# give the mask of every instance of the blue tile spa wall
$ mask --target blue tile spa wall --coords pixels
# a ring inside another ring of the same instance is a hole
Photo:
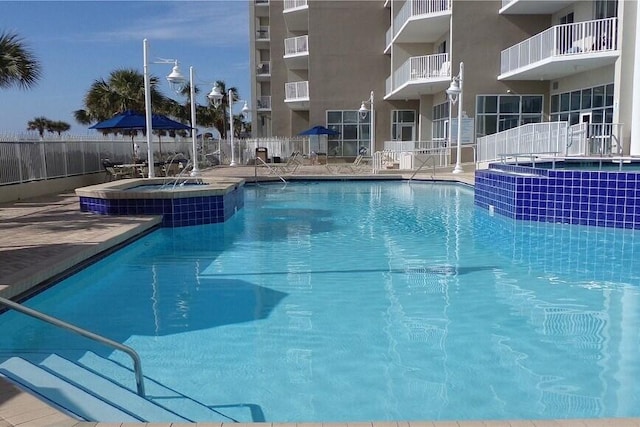
[[[166,227],[175,227],[223,222],[230,218],[236,211],[244,206],[244,187],[239,187],[224,195],[214,195],[167,199],[105,199],[85,197],[80,197],[80,205],[81,211],[109,215],[163,215],[162,225]]]
[[[624,172],[553,170],[523,166],[491,164],[489,169],[476,171],[475,180],[475,204],[481,207],[514,219],[548,222],[578,224],[593,226],[640,229],[640,172]]]

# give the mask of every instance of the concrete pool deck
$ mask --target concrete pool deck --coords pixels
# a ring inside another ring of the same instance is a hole
[[[4,204],[0,204],[0,267],[0,297],[11,298],[61,274],[97,254],[115,247],[159,225],[161,219],[156,216],[130,216],[126,217],[98,215],[80,212],[78,198],[72,190],[65,193]],[[48,426],[69,427],[114,427],[119,426],[178,427],[182,426],[221,427],[222,422],[189,424],[177,423],[103,423],[81,422],[63,413],[4,379],[0,373],[0,427],[44,427]],[[640,427],[640,419],[594,419],[596,420],[469,421],[430,422],[426,421],[351,423],[256,423],[244,425],[280,427],[441,427],[455,426],[464,427],[488,426],[587,427],[601,426]],[[302,166],[295,174],[296,179],[348,179],[347,175],[331,175],[325,166]],[[203,172],[205,176],[239,177],[251,182],[256,175],[253,167],[232,168],[216,168]],[[434,177],[427,173],[416,176],[420,180],[455,181],[473,185],[474,172],[452,175],[449,169],[436,172]],[[271,175],[269,179],[278,180],[277,176]],[[358,173],[357,178],[368,177]]]

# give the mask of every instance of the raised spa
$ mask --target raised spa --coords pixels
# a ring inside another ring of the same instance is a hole
[[[120,180],[76,189],[76,193],[80,199],[80,209],[85,212],[91,212],[106,215],[162,215],[162,225],[166,227],[175,227],[223,222],[229,218],[244,205],[244,180],[235,178],[184,178],[179,181],[169,181],[165,178],[135,179]]]

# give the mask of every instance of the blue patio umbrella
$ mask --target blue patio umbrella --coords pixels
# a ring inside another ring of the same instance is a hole
[[[102,130],[146,130],[146,119],[145,114],[137,112],[133,110],[127,110],[116,115],[111,118],[88,127],[91,129]],[[181,123],[173,120],[163,115],[154,114],[152,117],[152,130],[191,130],[190,126]],[[162,153],[161,141],[160,143],[160,153]],[[135,156],[135,146],[134,148],[134,158]],[[133,134],[132,141],[133,143]]]
[[[132,110],[128,110],[118,114],[109,119],[90,126],[90,129],[105,130],[141,130],[146,129],[146,118],[144,114]],[[189,130],[191,127],[171,119],[163,115],[154,114],[152,117],[152,128],[155,130]]]
[[[334,130],[318,125],[299,133],[298,135],[304,136],[319,135],[328,135],[332,136],[339,135],[340,133]]]

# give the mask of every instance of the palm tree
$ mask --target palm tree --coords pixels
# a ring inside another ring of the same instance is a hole
[[[51,121],[45,117],[41,116],[35,118],[28,122],[27,130],[37,130],[39,134],[41,139],[43,139],[45,130],[47,130]]]
[[[129,110],[144,112],[145,106],[144,75],[133,69],[118,69],[111,72],[107,80],[99,79],[94,81],[84,98],[84,109],[74,111],[74,117],[80,123],[86,125],[108,119],[117,114]],[[155,113],[165,114],[170,112],[171,102],[157,90],[158,78],[150,76],[150,89],[153,109]]]
[[[8,88],[14,86],[23,89],[28,89],[34,87],[41,75],[41,65],[30,50],[26,46],[23,41],[16,34],[4,32],[0,34],[0,88]]]
[[[59,137],[63,132],[64,132],[68,131],[71,127],[69,124],[63,121],[50,121],[48,127],[47,126],[47,131],[53,133],[57,133]]]

